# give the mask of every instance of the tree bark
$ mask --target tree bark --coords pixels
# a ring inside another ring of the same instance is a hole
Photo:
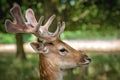
[[[26,59],[26,57],[23,46],[24,42],[23,41],[23,37],[21,33],[17,33],[16,36],[16,45],[17,47],[16,58],[25,59]]]

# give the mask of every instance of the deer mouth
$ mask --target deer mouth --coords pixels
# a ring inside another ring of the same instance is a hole
[[[61,68],[61,70],[67,69],[71,69],[76,67],[80,67],[90,65],[88,64],[92,61],[91,60],[90,58],[86,59],[85,58],[85,62],[73,63],[75,64],[71,63],[71,64],[65,62],[61,63],[65,65],[60,66]]]
[[[91,58],[89,58],[85,59],[85,62],[83,63],[79,62],[81,63],[78,63],[78,66],[82,66],[87,65],[91,62]]]

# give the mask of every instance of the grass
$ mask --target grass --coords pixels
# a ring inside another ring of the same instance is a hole
[[[25,60],[22,61],[18,59],[15,59],[13,54],[2,54],[1,52],[0,57],[0,80],[39,80],[39,76],[38,65],[37,60],[38,62],[38,57],[36,55],[32,55],[31,53],[31,55],[27,55],[27,58],[29,59]]]
[[[119,80],[120,78],[120,55],[118,54],[113,54],[115,53],[109,54],[103,53],[105,54],[100,55],[96,55],[92,56],[92,59],[93,61],[90,65],[88,69],[88,70],[89,78],[88,76],[89,80]]]
[[[90,67],[82,68],[77,68],[72,70],[68,70],[67,73],[65,70],[65,75],[64,80],[82,80],[80,79],[85,80],[119,80],[120,78],[120,55],[118,54],[102,54],[98,55],[96,54],[94,55],[90,55],[92,58],[92,63],[88,66]],[[23,60],[15,59],[15,58],[14,54],[6,54],[8,53],[4,54],[0,53],[0,80],[39,80],[39,76],[38,63],[38,55],[31,54],[27,54],[27,60]]]

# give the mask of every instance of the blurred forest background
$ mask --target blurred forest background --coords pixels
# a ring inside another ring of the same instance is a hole
[[[9,19],[13,20],[13,18],[10,13],[10,10],[15,3],[19,4],[21,6],[22,12],[24,15],[26,10],[26,9],[31,8],[34,10],[37,20],[40,16],[45,16],[45,19],[48,19],[52,14],[56,14],[57,16],[56,20],[55,20],[52,25],[54,27],[50,28],[50,31],[55,31],[56,27],[58,21],[65,21],[66,23],[66,28],[64,32],[61,36],[62,39],[71,40],[118,40],[119,42],[120,36],[120,0],[0,0],[0,6],[1,4],[0,11],[0,25],[1,23],[0,30],[0,48],[4,47],[1,45],[6,44],[6,45],[11,44],[17,44],[17,49],[16,54],[12,54],[4,53],[0,53],[0,80],[39,80],[38,61],[38,55],[30,54],[25,54],[24,47],[23,49],[23,44],[26,43],[31,42],[36,40],[34,36],[30,34],[15,34],[7,33],[5,29],[5,19]],[[79,68],[72,70],[67,71],[65,74],[65,80],[119,80],[120,78],[120,52],[116,51],[117,52],[100,52],[102,54],[97,54],[98,52],[89,52],[88,53],[92,58],[92,62],[89,66],[88,68]],[[8,52],[11,53],[13,52]]]

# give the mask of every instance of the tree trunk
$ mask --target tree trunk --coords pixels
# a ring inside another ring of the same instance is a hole
[[[26,59],[26,57],[23,46],[23,37],[21,33],[17,33],[16,36],[16,44],[17,48],[16,57],[22,59]]]

